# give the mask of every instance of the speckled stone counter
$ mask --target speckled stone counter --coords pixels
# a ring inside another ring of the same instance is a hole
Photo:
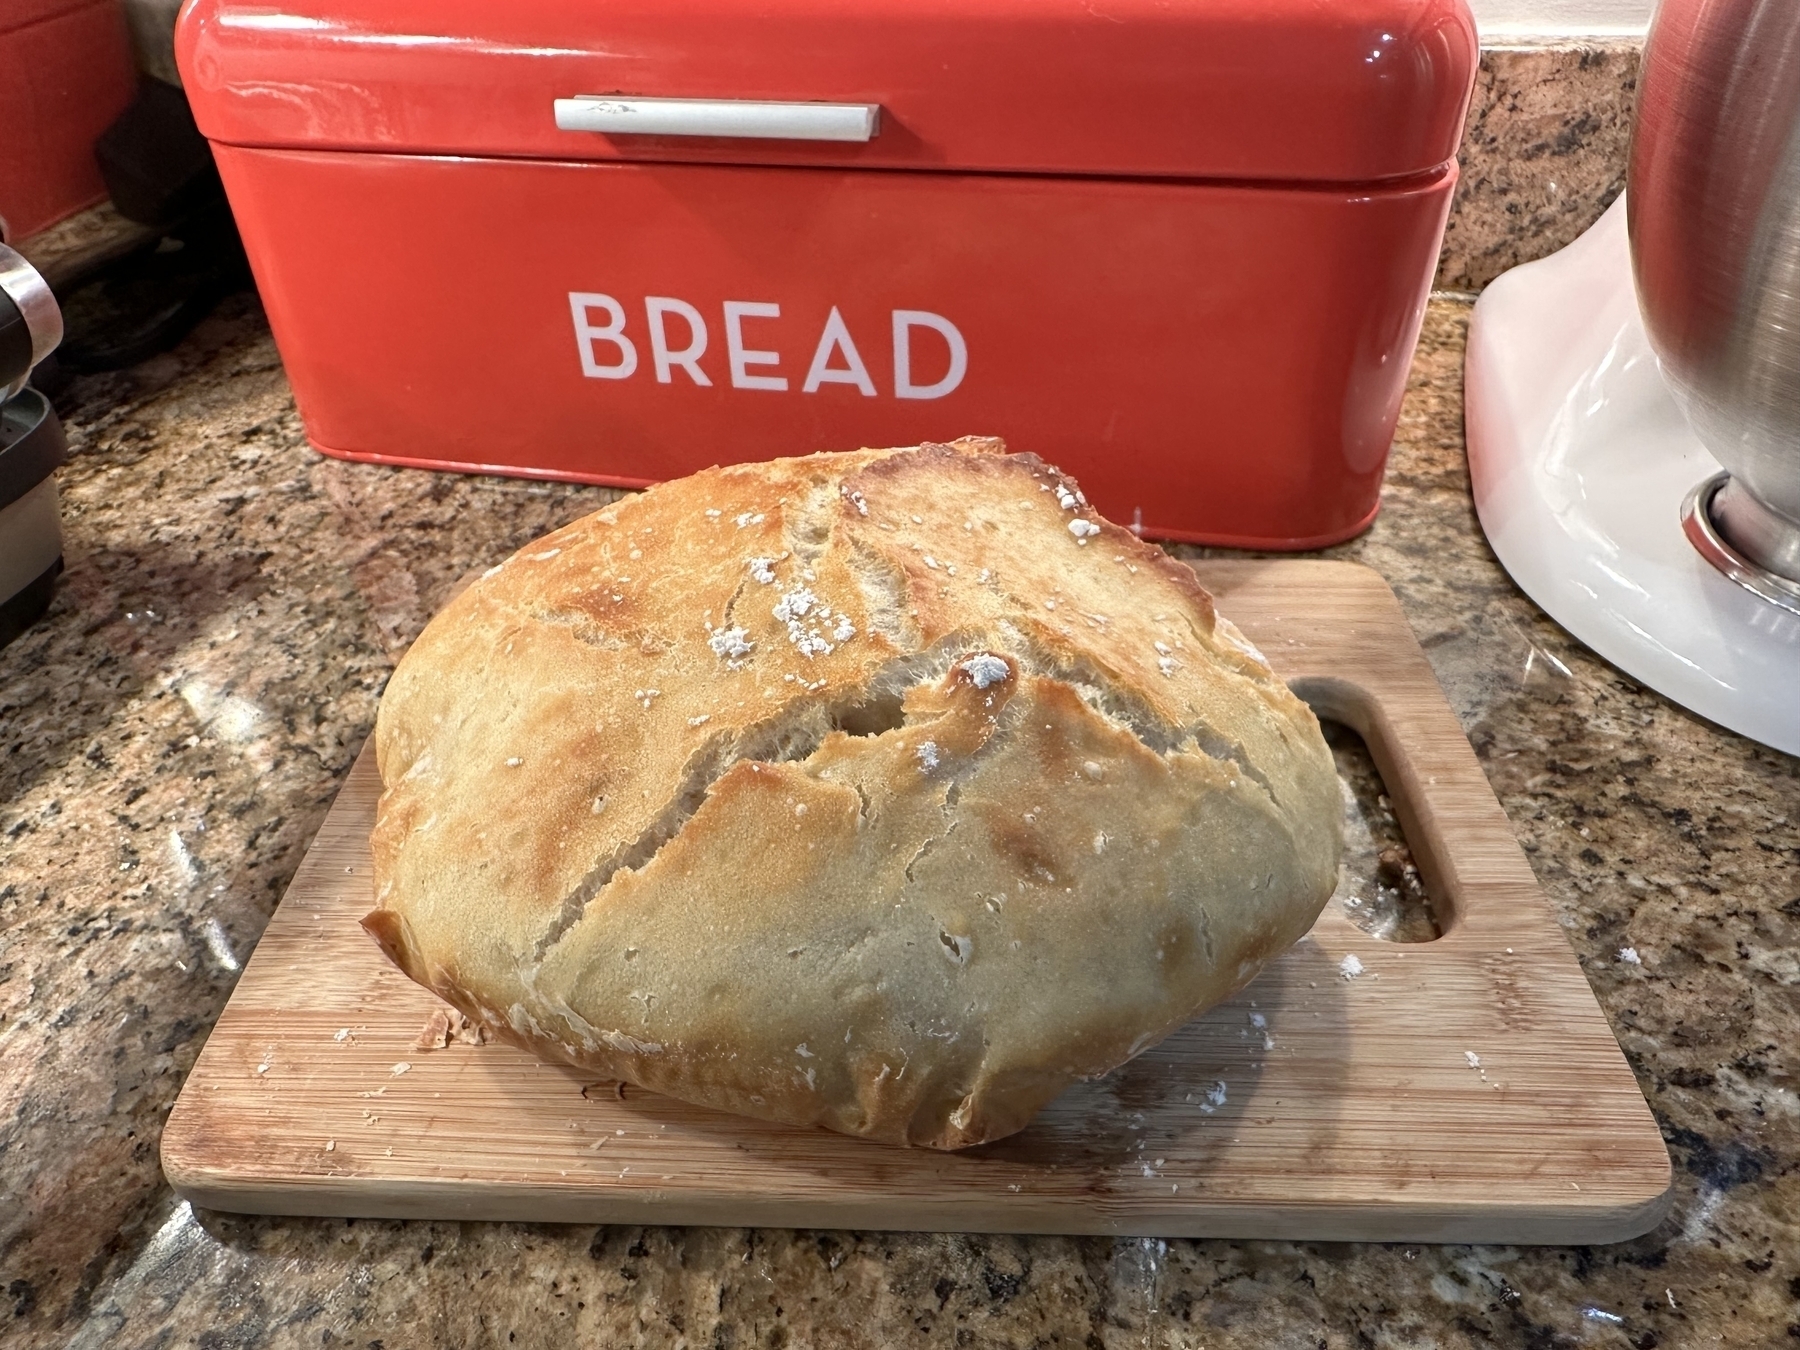
[[[1442,297],[1430,309],[1377,525],[1331,554],[1370,563],[1395,585],[1663,1127],[1677,1170],[1676,1210],[1654,1234],[1611,1248],[1418,1247],[263,1219],[190,1211],[160,1179],[157,1136],[181,1082],[366,733],[391,665],[460,576],[611,498],[608,491],[344,465],[307,450],[270,337],[252,296],[232,298],[179,349],[122,375],[83,379],[61,396],[75,457],[61,477],[70,566],[48,619],[0,655],[0,1345],[112,1346],[1080,1346],[1085,1347],[1764,1346],[1800,1344],[1800,765],[1676,710],[1585,652],[1518,594],[1493,562],[1473,518],[1461,445],[1460,371],[1467,299]],[[1488,56],[1466,156],[1465,188],[1440,277],[1467,288],[1583,226],[1615,192],[1635,55],[1603,51]],[[1554,78],[1599,111],[1562,129],[1532,100]]]
[[[1557,250],[1577,238],[1623,190],[1642,43],[1619,41],[1484,49],[1458,157],[1460,174],[1435,283],[1446,290],[1477,291],[1507,269]]]
[[[202,1041],[365,734],[391,664],[458,577],[608,499],[607,491],[343,465],[307,450],[261,315],[250,296],[234,298],[177,351],[122,375],[86,379],[63,397],[76,456],[62,474],[70,567],[48,619],[0,657],[0,1341],[23,1345],[1026,1345],[1270,1347],[1781,1344],[1800,1334],[1800,1121],[1792,1048],[1800,1039],[1800,763],[1692,719],[1585,653],[1513,590],[1483,545],[1471,511],[1461,447],[1459,376],[1467,302],[1442,298],[1430,311],[1378,524],[1334,553],[1374,565],[1396,586],[1663,1125],[1679,1174],[1675,1215],[1654,1235],[1610,1249],[1441,1248],[260,1219],[190,1211],[157,1171],[158,1130]]]

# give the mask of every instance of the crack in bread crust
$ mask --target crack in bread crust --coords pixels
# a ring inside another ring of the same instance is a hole
[[[1131,732],[1147,748],[1165,759],[1180,751],[1196,751],[1214,759],[1232,764],[1267,794],[1271,801],[1281,806],[1274,783],[1253,763],[1241,741],[1232,740],[1201,719],[1175,725],[1163,722],[1143,701],[1132,696],[1111,672],[1087,657],[1058,657],[1050,653],[1030,634],[1008,624],[1012,653],[1034,674],[1059,680],[1073,688],[1096,713]]]
[[[963,635],[955,635],[926,650],[894,657],[872,675],[860,700],[808,701],[740,734],[715,736],[690,758],[677,791],[648,827],[596,865],[564,900],[550,926],[536,942],[524,971],[533,972],[619,873],[645,870],[698,812],[715,783],[737,762],[808,765],[830,734],[883,735],[908,724],[904,718],[887,727],[885,718],[865,719],[869,710],[903,706],[904,693],[942,678],[960,659],[972,654]]]
[[[873,549],[860,541],[851,541],[851,569],[861,589],[866,619],[872,632],[880,634],[896,647],[905,650],[916,649],[920,640],[916,626],[908,622],[906,612],[906,583],[904,575]]]

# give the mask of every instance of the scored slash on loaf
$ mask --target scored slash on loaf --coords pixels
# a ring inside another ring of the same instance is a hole
[[[431,623],[394,673],[376,726],[383,790],[374,838],[378,907],[364,923],[399,967],[470,1016],[547,1057],[710,1107],[901,1143],[956,1149],[1012,1134],[1071,1082],[1111,1070],[1239,987],[1309,929],[1336,882],[1339,812],[1337,776],[1314,717],[1222,617],[1186,567],[1094,514],[1072,482],[1033,457],[969,438],[949,445],[828,454],[709,470],[625,499],[528,547],[470,587]]]

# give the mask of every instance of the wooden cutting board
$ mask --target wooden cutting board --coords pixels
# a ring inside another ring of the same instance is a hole
[[[162,1139],[162,1163],[176,1190],[202,1207],[268,1213],[562,1221],[1403,1241],[1589,1243],[1626,1239],[1655,1226],[1670,1204],[1670,1160],[1635,1080],[1392,593],[1374,572],[1351,563],[1287,560],[1210,562],[1196,568],[1228,614],[1321,714],[1351,724],[1370,745],[1445,931],[1431,943],[1385,943],[1352,924],[1335,901],[1306,939],[1235,998],[1105,1079],[1072,1088],[1019,1136],[957,1155],[907,1150],[719,1114],[615,1084],[595,1085],[501,1043],[416,1050],[420,1030],[442,1005],[388,964],[356,922],[373,906],[368,841],[379,785],[371,749],[364,749],[181,1092]]]

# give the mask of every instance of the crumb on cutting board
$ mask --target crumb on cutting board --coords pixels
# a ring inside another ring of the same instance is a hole
[[[423,1053],[446,1048],[453,1042],[471,1045],[485,1044],[489,1037],[486,1025],[469,1018],[457,1009],[439,1008],[432,1013],[413,1042],[412,1049]]]

